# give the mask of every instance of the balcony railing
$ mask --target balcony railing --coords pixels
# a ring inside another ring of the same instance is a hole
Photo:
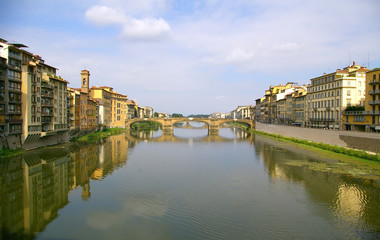
[[[8,110],[7,114],[10,115],[21,115],[22,114],[21,111],[10,111]]]
[[[380,100],[373,100],[368,102],[370,103],[368,104],[372,105],[376,104],[380,104]]]
[[[12,81],[14,81],[21,82],[21,77],[17,77],[9,75],[8,74],[8,79]]]
[[[53,112],[41,112],[41,116],[53,116]]]
[[[355,115],[356,116],[361,115],[365,115],[365,111],[345,111],[344,110],[343,115]]]
[[[54,107],[53,103],[43,102],[41,102],[41,106],[50,107]]]
[[[380,82],[380,80],[372,80],[374,81],[370,81],[369,84],[372,85],[379,84]]]
[[[309,118],[309,121],[318,122],[318,121],[321,122],[332,122],[336,120],[333,118]]]
[[[5,120],[9,123],[14,124],[18,123],[22,123],[22,119],[7,119],[9,120]]]
[[[17,134],[22,134],[22,130],[16,129],[18,130],[10,130],[9,133],[10,135]]]
[[[17,92],[21,92],[21,88],[8,88],[8,91]]]
[[[41,93],[41,97],[50,98],[54,98],[54,95],[50,93]]]
[[[375,89],[377,90],[369,90],[369,94],[380,94],[380,89]]]
[[[51,85],[47,84],[41,84],[41,88],[52,89],[53,89],[55,88]]]
[[[21,103],[21,99],[14,98],[10,98],[9,101],[11,103]]]
[[[15,65],[8,65],[8,67],[12,69],[19,70],[20,71],[21,70],[21,66]]]

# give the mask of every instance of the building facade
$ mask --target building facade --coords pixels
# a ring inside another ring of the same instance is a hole
[[[355,64],[355,61],[352,65],[347,67],[342,70],[339,69],[335,72],[328,74],[324,74],[318,77],[311,79],[310,85],[308,85],[307,108],[307,119],[306,123],[308,127],[343,129],[341,118],[342,112],[349,106],[361,105],[364,106],[365,90],[365,83],[367,68]]]
[[[354,109],[346,109],[342,115],[343,129],[351,131],[363,131],[380,132],[380,73],[380,69],[378,68],[373,70],[366,73],[366,81],[365,106],[363,110],[358,108]]]
[[[1,107],[3,107],[2,115],[4,119],[2,126],[4,130],[4,135],[10,137],[14,139],[20,139],[22,132],[22,98],[21,100],[22,92],[21,94],[22,78],[21,61],[22,59],[21,48],[26,47],[25,45],[21,44],[12,44],[0,38],[0,54],[2,65],[2,76],[3,92],[1,90],[0,103],[2,99]]]

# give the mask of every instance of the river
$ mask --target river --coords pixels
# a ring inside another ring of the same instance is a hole
[[[222,128],[219,136],[207,136],[207,129],[175,129],[173,136],[165,136],[160,132],[133,135],[125,134],[113,136],[98,144],[68,144],[31,151],[23,155],[2,161],[0,165],[0,217],[1,239],[300,239],[380,239],[380,166],[363,161],[298,145],[276,141],[266,137],[251,135],[234,128]]]

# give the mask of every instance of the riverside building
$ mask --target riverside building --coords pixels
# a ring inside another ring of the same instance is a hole
[[[22,58],[21,53],[21,48],[26,46],[22,44],[10,43],[3,39],[0,39],[0,55],[1,59],[0,76],[0,129],[4,136],[8,137],[8,144],[15,145],[17,148],[20,144],[20,139],[22,132],[22,115],[21,108],[22,104],[21,99],[21,88],[22,84],[21,77],[22,73],[21,68],[21,62]]]
[[[319,76],[310,80],[311,82],[307,88],[307,116],[306,127],[343,129],[341,118],[342,113],[346,108],[348,106],[353,106],[357,105],[364,106],[365,92],[365,86],[366,72],[370,70],[360,65],[356,65],[354,61],[353,64],[341,70],[339,69],[335,72]]]
[[[366,86],[365,101],[365,105],[364,109],[350,109],[343,112],[342,120],[343,122],[343,130],[359,131],[363,131],[380,132],[380,68],[376,68],[376,69],[366,72]]]

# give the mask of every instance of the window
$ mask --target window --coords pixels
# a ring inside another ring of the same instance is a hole
[[[338,89],[337,92],[336,96],[339,96],[340,95],[340,91]]]
[[[347,106],[351,106],[351,100],[349,98],[347,101]]]
[[[351,96],[351,90],[347,90],[347,96]]]
[[[336,101],[336,106],[339,107],[339,103],[340,103],[338,98]]]
[[[331,100],[331,107],[334,107],[334,100]]]
[[[361,96],[361,90],[358,91],[358,96]]]
[[[361,87],[361,81],[358,81],[358,86]]]

